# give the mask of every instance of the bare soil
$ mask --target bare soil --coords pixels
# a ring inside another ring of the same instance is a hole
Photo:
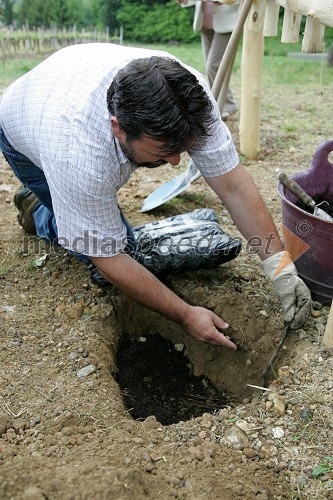
[[[0,497],[4,499],[130,499],[134,498],[245,499],[333,498],[333,385],[332,381],[333,353],[321,345],[329,308],[324,306],[312,314],[302,329],[289,335],[270,375],[269,392],[247,386],[260,384],[262,374],[284,329],[281,309],[270,282],[263,276],[256,256],[248,253],[245,243],[239,257],[215,270],[190,272],[166,278],[166,285],[190,302],[211,308],[232,324],[231,335],[240,348],[235,352],[203,344],[187,337],[176,324],[122,297],[115,289],[104,291],[91,284],[86,267],[64,252],[58,252],[30,237],[30,247],[22,229],[17,225],[13,196],[19,185],[2,158],[0,164],[1,245],[0,312],[1,324]],[[263,97],[261,138],[262,150],[258,161],[243,160],[256,182],[278,226],[281,220],[281,205],[277,193],[276,174],[279,168],[290,174],[307,168],[319,143],[331,137],[332,87],[314,86],[305,89],[278,87],[273,95],[265,93]],[[176,345],[186,357],[190,373],[200,378],[208,404],[197,417],[180,416],[181,420],[165,426],[153,414],[134,419],[119,387],[118,344],[126,335],[145,346],[144,338],[159,335]],[[205,206],[214,209],[223,228],[233,236],[239,235],[227,212],[201,178],[182,195],[149,213],[139,213],[144,198],[161,183],[171,178],[184,168],[184,164],[178,168],[166,166],[154,171],[139,170],[119,192],[119,203],[133,225],[163,218]],[[227,402],[211,406],[207,396],[211,383]],[[235,115],[228,123],[237,144],[239,115]],[[81,369],[88,366],[91,374],[82,374]],[[295,126],[285,126],[286,119]]]

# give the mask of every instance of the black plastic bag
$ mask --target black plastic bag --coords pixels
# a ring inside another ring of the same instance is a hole
[[[216,267],[237,257],[241,250],[241,242],[223,231],[219,225],[217,217],[212,209],[202,208],[188,213],[175,216],[162,220],[134,227],[133,230],[137,245],[137,249],[134,258],[150,271],[157,276],[180,273],[186,270],[211,269]]]

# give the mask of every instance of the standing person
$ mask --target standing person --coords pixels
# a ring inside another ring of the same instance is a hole
[[[230,325],[207,308],[191,306],[175,294],[133,258],[134,243],[130,227],[117,204],[117,192],[138,167],[154,168],[165,164],[178,165],[181,152],[187,151],[210,186],[226,206],[239,230],[247,239],[256,238],[256,246],[264,271],[272,280],[283,307],[286,321],[294,328],[299,327],[308,315],[311,303],[309,290],[298,276],[289,254],[285,252],[271,217],[251,177],[240,163],[230,132],[222,120],[216,103],[204,78],[194,69],[186,66],[168,53],[107,44],[94,43],[68,47],[60,50],[13,83],[4,93],[0,102],[0,146],[11,168],[24,185],[13,198],[19,211],[18,219],[23,228],[47,240],[55,242],[93,264],[103,277],[129,297],[179,323],[188,334],[199,340],[236,349],[235,344],[223,333]]]
[[[193,27],[194,31],[200,31],[206,74],[210,88],[212,88],[220,63],[229,41],[231,34],[236,22],[239,8],[239,1],[231,5],[220,4],[219,2],[207,1],[185,0],[176,0],[180,5],[187,7],[195,5]],[[230,85],[227,90],[226,100],[222,114],[223,119],[227,118],[238,110]]]

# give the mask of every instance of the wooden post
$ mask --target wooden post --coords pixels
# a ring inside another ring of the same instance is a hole
[[[280,6],[273,0],[267,0],[267,4],[266,9],[264,25],[264,36],[270,37],[273,36],[277,36],[278,28],[279,12]]]
[[[253,0],[244,0],[240,8],[235,26],[233,30],[219,67],[213,83],[212,92],[216,101],[218,98],[225,78],[232,63],[235,56],[235,49],[237,52],[237,48],[241,34]]]
[[[322,53],[324,49],[324,40],[325,26],[314,19],[310,17],[307,17],[303,40],[302,45],[302,52],[309,53]]]
[[[264,46],[263,29],[266,4],[266,0],[254,0],[244,27],[243,36],[243,45],[241,65],[241,101],[240,124],[240,152],[251,159],[256,159],[260,148],[259,139],[260,111],[262,69]]]
[[[330,312],[328,317],[328,321],[326,327],[323,339],[323,344],[325,347],[332,348],[333,346],[333,302],[331,305]]]
[[[302,16],[301,14],[293,12],[288,9],[285,9],[283,23],[281,41],[283,43],[298,43],[300,27]]]

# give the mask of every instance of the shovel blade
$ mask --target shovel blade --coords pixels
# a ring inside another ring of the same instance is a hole
[[[314,207],[314,215],[324,220],[326,220],[332,222],[333,222],[333,218],[327,213],[323,210],[317,207]]]
[[[139,212],[146,212],[151,210],[163,204],[181,193],[187,189],[191,184],[193,182],[201,176],[201,174],[191,160],[186,170],[186,171],[172,179],[158,188],[146,198]]]

